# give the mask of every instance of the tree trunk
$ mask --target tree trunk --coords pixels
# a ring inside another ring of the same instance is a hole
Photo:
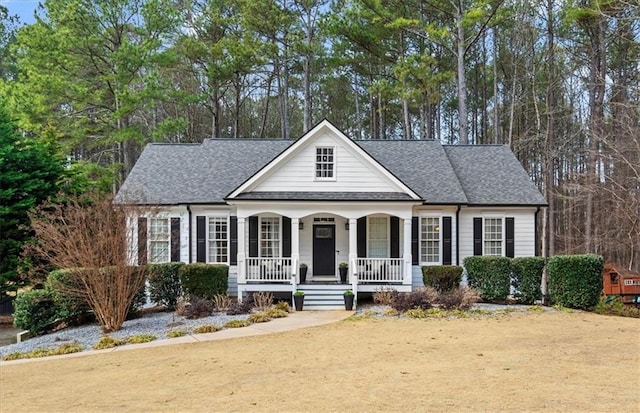
[[[467,93],[465,75],[465,36],[463,24],[463,5],[461,0],[457,2],[456,18],[457,34],[457,52],[456,56],[457,60],[457,78],[458,100],[459,124],[459,135],[458,140],[460,144],[464,145],[468,144],[468,130],[467,107],[466,98],[467,100]]]

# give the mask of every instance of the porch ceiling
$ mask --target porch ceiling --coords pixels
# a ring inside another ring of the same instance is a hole
[[[393,192],[248,192],[242,193],[232,199],[243,200],[258,200],[263,201],[267,200],[280,201],[288,200],[289,201],[407,201],[416,202],[411,196],[405,193]]]

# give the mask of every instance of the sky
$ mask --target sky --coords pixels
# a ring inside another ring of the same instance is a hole
[[[9,12],[9,15],[18,15],[20,18],[20,22],[29,24],[34,22],[35,20],[33,16],[34,12],[38,5],[40,1],[38,0],[0,0],[0,4],[7,8]]]

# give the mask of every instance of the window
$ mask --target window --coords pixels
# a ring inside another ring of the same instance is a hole
[[[280,256],[280,218],[276,217],[261,217],[260,238],[260,256],[265,258],[270,257],[276,257]]]
[[[421,244],[421,248],[420,255],[422,263],[440,263],[440,217],[423,217],[421,220],[421,232],[420,236]]]
[[[315,178],[334,178],[334,148],[330,147],[316,147],[316,173]]]
[[[228,226],[226,217],[210,217],[208,223],[209,225],[208,240],[209,251],[208,262],[226,263],[228,260]]]
[[[484,255],[495,256],[503,256],[503,218],[484,218]]]
[[[369,221],[368,258],[389,258],[389,242],[388,217],[370,217]]]
[[[150,253],[149,262],[154,263],[164,263],[170,261],[170,241],[169,220],[165,218],[150,218],[149,235],[149,251]]]

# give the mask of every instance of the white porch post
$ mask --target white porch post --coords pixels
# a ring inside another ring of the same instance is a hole
[[[298,273],[299,261],[299,218],[291,218],[291,244],[292,274],[296,279],[296,283],[297,285],[300,281]]]
[[[411,217],[403,219],[404,223],[404,250],[403,254],[404,260],[404,270],[403,285],[412,285],[412,222]]]
[[[353,265],[357,263],[357,219],[351,218],[349,220],[349,276],[353,279],[353,275],[356,271],[355,265]]]
[[[246,272],[245,233],[245,227],[246,217],[237,217],[237,252],[237,259],[238,271],[237,278],[239,287],[238,292],[238,299],[241,300],[242,296],[242,291],[240,288],[240,284],[246,284]]]

